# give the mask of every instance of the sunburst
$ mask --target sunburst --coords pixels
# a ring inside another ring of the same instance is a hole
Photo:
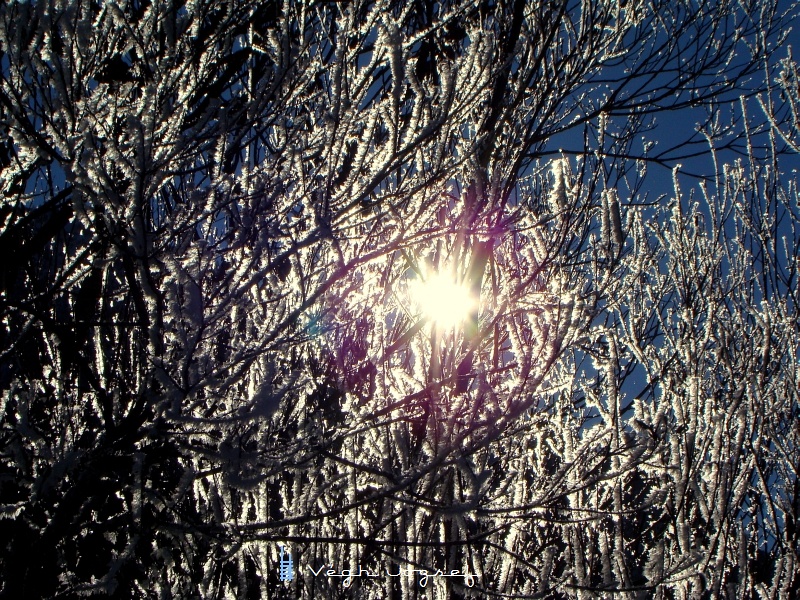
[[[409,295],[411,300],[426,318],[442,329],[452,329],[462,324],[475,309],[477,302],[469,286],[459,282],[453,274],[447,270],[435,271],[423,269],[420,277],[414,279],[409,286]]]

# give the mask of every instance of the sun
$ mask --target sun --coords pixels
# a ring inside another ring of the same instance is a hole
[[[458,282],[451,274],[444,272],[427,272],[410,284],[410,297],[424,316],[441,328],[446,329],[454,328],[464,322],[474,310],[477,303],[469,287]]]

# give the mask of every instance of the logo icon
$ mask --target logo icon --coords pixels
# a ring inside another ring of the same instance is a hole
[[[294,577],[293,572],[293,562],[290,552],[285,552],[283,544],[280,547],[280,556],[279,575],[281,581],[292,581]]]

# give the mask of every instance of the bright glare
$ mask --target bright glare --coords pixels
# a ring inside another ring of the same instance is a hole
[[[429,319],[442,328],[452,328],[463,322],[474,309],[476,303],[468,287],[459,284],[446,274],[436,273],[430,273],[423,279],[418,279],[413,282],[410,290],[412,298],[419,308]]]

